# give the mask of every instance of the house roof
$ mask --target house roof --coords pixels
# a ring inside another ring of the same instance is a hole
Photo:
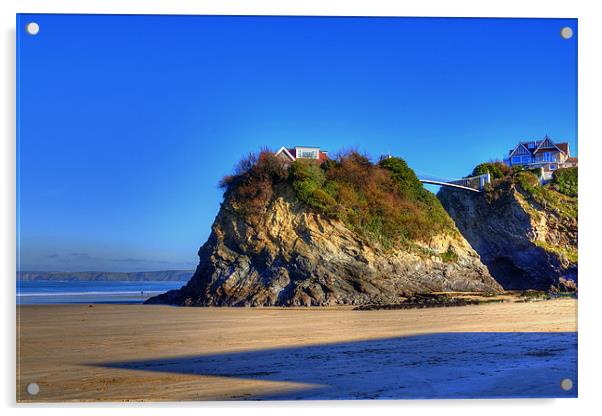
[[[555,147],[559,150],[565,154],[568,154],[568,143],[555,143]],[[540,153],[551,150],[551,148],[537,148],[533,153],[533,154]]]
[[[276,152],[276,155],[283,154],[284,154],[292,161],[294,161],[296,158],[288,149],[283,146]]]
[[[550,148],[539,148],[547,138],[556,148],[565,154],[569,155],[569,145],[567,142],[561,143],[554,143],[550,138],[546,136],[543,140],[527,141],[523,141],[519,142],[515,148],[511,149],[509,156],[510,156],[522,145],[532,155],[546,151],[550,151]],[[529,144],[532,144],[536,147],[529,148]]]
[[[538,140],[533,141],[522,141],[518,143],[522,144],[529,149],[529,145],[532,144],[533,144],[534,147],[532,148],[537,148],[542,141],[542,140],[537,141]]]
[[[320,150],[320,148],[319,147],[303,146],[297,146],[293,148],[287,148],[287,149],[290,153],[292,155],[296,157],[296,149],[299,148],[304,149],[319,150],[321,155],[322,153],[326,154],[328,153],[328,152],[324,150]]]
[[[528,153],[531,154],[531,150],[529,149],[528,148],[527,143],[529,142],[519,142],[517,146],[513,149],[511,151],[509,155],[509,157],[513,156],[518,150],[522,148],[523,149]]]
[[[567,158],[566,162],[573,163],[574,163],[578,162],[578,158],[576,157],[571,157]]]
[[[569,149],[568,143],[557,143],[556,145],[563,153],[568,154],[569,152],[568,147]]]
[[[296,148],[310,149],[314,149],[319,151],[318,156],[318,160],[325,161],[329,159],[327,151],[319,150],[321,148],[317,147],[301,146],[297,146],[293,148],[287,148],[283,146],[275,154],[285,153],[293,161],[297,159],[297,155]]]

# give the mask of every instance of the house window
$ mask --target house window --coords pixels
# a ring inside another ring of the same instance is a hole
[[[318,159],[316,150],[301,150],[298,155],[299,158]]]
[[[551,164],[549,168],[551,169],[549,170],[555,170],[557,169],[556,164]]]
[[[529,163],[531,162],[531,158],[528,154],[527,156],[522,156],[522,163]]]
[[[529,142],[528,144],[528,148],[531,149],[535,148],[536,146],[535,147],[535,142]]]
[[[512,164],[520,164],[521,162],[521,157],[519,156],[515,156],[513,157],[512,158]]]

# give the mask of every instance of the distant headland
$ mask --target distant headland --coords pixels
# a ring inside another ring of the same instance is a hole
[[[195,270],[166,270],[164,271],[124,272],[100,272],[96,271],[76,272],[55,272],[33,271],[25,271],[17,272],[17,279],[23,281],[39,281],[43,280],[58,281],[185,281],[189,281]]]

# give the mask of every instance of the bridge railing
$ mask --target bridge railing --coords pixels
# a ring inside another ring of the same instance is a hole
[[[488,174],[480,175],[472,177],[461,178],[461,179],[449,181],[449,183],[452,183],[475,189],[482,190],[486,184],[491,182],[489,173]]]
[[[442,178],[426,174],[422,174],[418,175],[419,181],[439,184],[444,187],[445,184],[456,185],[462,187],[469,188],[480,191],[484,189],[485,185],[491,182],[490,174],[486,174],[480,175],[472,177],[467,177],[458,179],[454,179]]]

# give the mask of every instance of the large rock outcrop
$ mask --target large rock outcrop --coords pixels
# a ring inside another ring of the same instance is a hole
[[[577,199],[568,197],[555,191],[550,187],[540,187],[529,172],[521,172],[519,177],[505,179],[483,193],[468,193],[447,188],[439,191],[438,196],[444,207],[453,219],[463,235],[477,252],[493,277],[506,289],[534,289],[547,290],[554,287],[562,289],[574,287],[577,277]]]
[[[458,232],[437,236],[427,244],[418,243],[411,249],[384,249],[366,241],[340,221],[320,215],[299,201],[290,185],[285,182],[274,186],[267,203],[260,214],[249,217],[241,214],[236,210],[228,193],[216,218],[209,239],[198,251],[200,262],[191,280],[182,288],[151,298],[146,302],[198,306],[257,306],[280,305],[290,306],[313,305],[361,304],[379,302],[396,302],[403,295],[436,291],[500,291],[501,287],[490,275],[477,254]]]

